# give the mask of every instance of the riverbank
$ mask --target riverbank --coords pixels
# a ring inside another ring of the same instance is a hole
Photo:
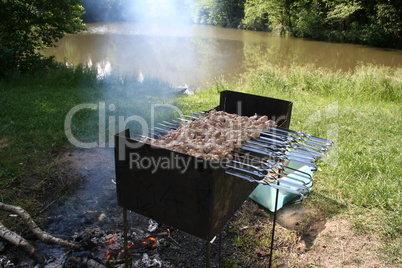
[[[387,1],[373,2],[369,1],[351,2],[344,2],[330,1],[325,3],[297,1],[291,2],[254,0],[233,2],[229,1],[215,2],[197,0],[190,2],[180,1],[162,5],[158,2],[141,5],[137,4],[134,9],[131,2],[125,2],[108,9],[102,8],[110,5],[110,0],[100,0],[99,5],[95,5],[87,1],[81,2],[86,11],[83,16],[84,22],[119,21],[157,21],[168,24],[175,22],[190,22],[265,31],[272,31],[293,36],[336,42],[345,42],[392,48],[402,48],[401,35],[402,4],[398,1]]]
[[[361,66],[349,73],[338,73],[312,67],[286,67],[266,66],[244,77],[238,83],[229,85],[220,80],[206,89],[192,95],[175,98],[175,91],[159,81],[145,81],[151,85],[140,94],[129,90],[139,85],[133,78],[122,83],[120,77],[110,77],[102,81],[97,80],[95,71],[79,69],[64,69],[32,77],[17,77],[10,82],[0,82],[2,98],[0,109],[1,118],[0,155],[1,170],[0,177],[2,202],[19,205],[36,214],[52,201],[62,204],[82,181],[80,177],[70,177],[68,169],[58,169],[63,153],[73,151],[74,147],[68,142],[64,127],[66,115],[75,106],[84,103],[93,103],[96,110],[86,109],[74,116],[73,132],[78,140],[86,142],[99,142],[99,112],[105,104],[105,118],[137,114],[149,119],[148,111],[153,103],[173,104],[181,107],[184,113],[208,109],[217,105],[220,91],[227,89],[289,100],[294,102],[291,128],[335,141],[335,147],[320,163],[320,170],[315,174],[316,182],[311,196],[300,208],[311,213],[292,229],[285,228],[279,239],[288,247],[292,247],[314,228],[314,223],[346,222],[351,233],[380,241],[378,256],[384,266],[401,264],[402,232],[402,201],[400,177],[402,173],[400,141],[402,130],[402,95],[402,70],[375,66]],[[237,267],[252,259],[256,265],[261,261],[261,252],[266,252],[267,239],[255,244],[256,239],[262,235],[262,231],[251,228],[243,229],[246,220],[262,213],[266,217],[271,217],[254,205],[249,204],[240,213],[231,226],[235,253],[227,258],[226,267]],[[162,96],[151,90],[155,84],[163,85],[166,94]],[[285,248],[277,252],[277,263],[287,256]],[[109,139],[108,133],[114,133],[106,123],[105,135],[106,147]],[[365,259],[355,259],[355,263],[365,267]],[[9,221],[7,215],[1,213],[1,221]],[[268,223],[263,232],[268,233],[270,227]],[[342,244],[343,234],[337,237]],[[315,247],[309,246],[307,250],[312,251]],[[302,262],[296,267],[304,267]]]

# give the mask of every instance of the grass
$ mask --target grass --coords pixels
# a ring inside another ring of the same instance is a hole
[[[49,73],[42,73],[35,76],[15,76],[6,81],[0,81],[1,104],[0,109],[0,138],[1,142],[0,151],[0,182],[1,188],[0,197],[3,202],[19,203],[27,201],[30,197],[21,195],[20,188],[29,188],[24,183],[27,177],[45,175],[48,164],[60,153],[60,149],[66,145],[67,140],[64,134],[64,118],[69,109],[87,99],[90,95],[94,95],[96,79],[91,73],[79,68],[75,69],[55,70]],[[88,84],[80,83],[84,81]]]
[[[359,67],[352,73],[333,73],[321,69],[315,70],[310,67],[302,67],[282,68],[271,66],[263,69],[244,78],[243,84],[233,86],[217,85],[209,89],[181,99],[185,111],[190,111],[196,109],[206,109],[219,101],[218,93],[223,89],[228,89],[277,98],[287,99],[293,102],[291,128],[300,131],[335,141],[335,146],[320,164],[320,170],[317,185],[326,195],[343,204],[363,207],[384,209],[390,211],[402,211],[402,181],[398,179],[402,174],[402,151],[399,145],[402,135],[402,82],[400,69],[391,69],[372,66]],[[389,96],[382,92],[389,92]]]
[[[293,102],[291,129],[300,131],[335,141],[335,147],[319,162],[319,170],[315,175],[316,181],[314,190],[309,202],[320,209],[327,217],[341,212],[354,223],[356,231],[361,232],[366,231],[380,234],[384,240],[385,258],[401,263],[402,219],[402,151],[400,144],[402,137],[402,70],[375,66],[359,66],[352,72],[347,73],[335,72],[309,67],[294,66],[289,68],[272,66],[267,66],[242,78],[242,82],[237,85],[229,85],[219,82],[207,90],[181,99],[185,111],[204,110],[218,102],[218,92],[227,89],[289,100]]]
[[[169,85],[156,79],[149,78],[140,83],[133,77],[122,77],[115,75],[99,80],[95,71],[79,67],[73,69],[62,66],[58,69],[47,72],[40,72],[33,75],[17,75],[6,80],[0,81],[0,91],[1,97],[0,116],[0,201],[21,205],[27,209],[33,209],[40,207],[45,200],[39,200],[47,195],[40,185],[54,184],[52,177],[58,176],[51,171],[58,164],[59,156],[63,150],[70,150],[75,147],[67,138],[64,125],[67,114],[76,106],[82,104],[91,104],[95,109],[80,109],[72,117],[71,131],[74,139],[88,144],[93,142],[100,146],[107,146],[117,131],[127,128],[138,129],[141,125],[136,118],[130,119],[131,115],[136,115],[144,119],[148,125],[151,121],[152,109],[160,120],[169,118],[174,112],[169,106],[175,102]],[[62,189],[56,194],[63,196],[66,189]],[[159,94],[154,89],[164,90],[165,94]],[[58,183],[57,187],[61,188],[62,183]],[[154,104],[163,105],[155,108]],[[34,192],[38,194],[36,198]]]
[[[384,255],[395,263],[401,263],[402,229],[402,150],[400,144],[402,136],[402,70],[375,66],[360,66],[350,73],[333,72],[308,66],[303,67],[297,66],[287,67],[266,66],[241,78],[237,84],[228,84],[220,80],[206,89],[191,95],[174,98],[169,85],[153,78],[141,83],[130,77],[111,76],[98,81],[94,72],[81,68],[71,69],[65,68],[32,76],[18,76],[8,81],[0,81],[1,104],[0,109],[0,199],[5,202],[26,206],[42,206],[40,197],[25,195],[27,191],[36,189],[28,182],[36,177],[36,186],[52,176],[50,168],[57,164],[57,158],[63,150],[71,148],[64,132],[64,120],[71,108],[81,103],[94,103],[98,109],[81,111],[74,116],[73,131],[78,140],[90,142],[98,141],[99,113],[104,101],[105,131],[105,141],[109,142],[109,136],[124,127],[137,128],[141,126],[134,120],[126,120],[131,115],[140,115],[149,123],[153,104],[165,104],[155,111],[160,120],[174,116],[174,112],[168,105],[179,105],[184,113],[209,109],[219,104],[219,92],[228,89],[293,101],[291,128],[335,141],[335,146],[319,163],[320,169],[315,175],[316,180],[315,189],[306,205],[318,207],[327,218],[340,213],[354,223],[355,231],[363,233],[379,233],[384,241]],[[239,236],[237,242],[241,248],[248,250],[250,241]],[[237,264],[236,260],[229,260],[225,266],[234,268]],[[154,88],[164,88],[166,93],[162,94]],[[261,247],[266,247],[266,240]],[[61,191],[60,196],[66,194]]]

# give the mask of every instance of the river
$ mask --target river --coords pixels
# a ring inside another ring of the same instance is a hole
[[[56,60],[76,65],[82,63],[97,68],[99,76],[103,76],[115,70],[125,74],[137,76],[139,80],[149,77],[160,79],[176,86],[187,85],[193,87],[201,87],[222,77],[228,81],[237,81],[242,73],[265,64],[274,64],[282,66],[313,64],[317,67],[324,67],[335,71],[339,70],[344,71],[352,70],[357,64],[373,64],[394,67],[402,67],[402,50],[389,50],[350,44],[342,44],[314,41],[299,38],[281,37],[264,32],[225,28],[203,25],[178,25],[125,23],[105,23],[87,24],[87,30],[75,35],[67,35],[57,43],[58,47],[48,49],[44,54],[55,56]]]

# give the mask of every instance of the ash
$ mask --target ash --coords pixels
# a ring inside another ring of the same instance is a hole
[[[76,242],[82,246],[78,251],[54,245],[42,244],[37,248],[47,257],[47,263],[45,267],[51,268],[56,267],[125,267],[123,232],[124,228],[123,217],[123,209],[118,206],[116,198],[116,187],[113,181],[115,176],[114,171],[114,162],[113,149],[98,149],[78,151],[66,155],[65,168],[69,175],[81,177],[84,182],[78,190],[64,202],[56,202],[48,209],[47,216],[42,225],[46,226],[45,231],[57,237]],[[205,241],[135,213],[128,211],[128,254],[132,267],[205,267]],[[211,247],[211,261],[217,258],[218,246],[215,242]],[[7,267],[23,267],[21,266],[3,266]]]

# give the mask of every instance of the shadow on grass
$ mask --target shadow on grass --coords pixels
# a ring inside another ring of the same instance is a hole
[[[288,229],[296,231],[299,237],[305,242],[307,249],[310,249],[313,245],[315,240],[320,233],[325,229],[325,225],[327,221],[344,210],[346,206],[338,202],[319,193],[313,192],[310,199],[308,199],[302,204],[291,204],[285,205],[282,209],[277,211],[277,223]]]

